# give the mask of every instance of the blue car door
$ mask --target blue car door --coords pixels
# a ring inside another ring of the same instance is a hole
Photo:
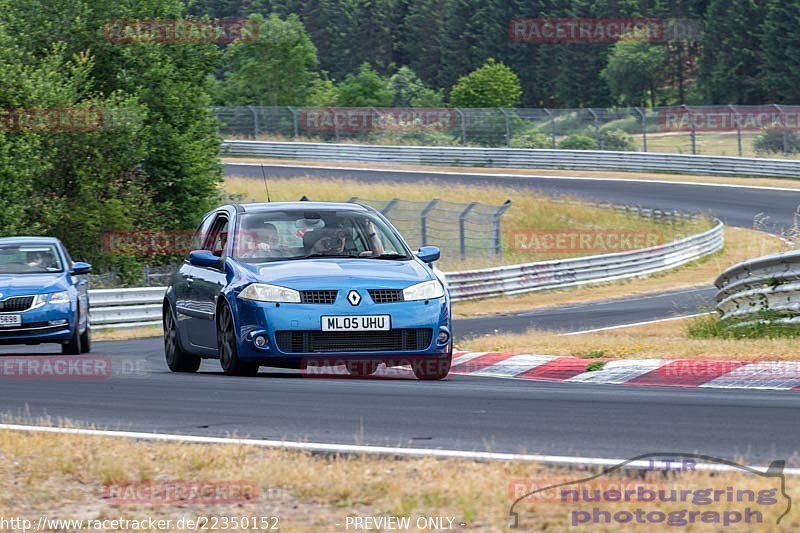
[[[226,275],[224,269],[224,264],[221,260],[220,267],[203,267],[195,266],[191,291],[192,307],[197,311],[191,319],[190,336],[194,345],[209,349],[217,349],[217,333],[215,308],[219,295],[226,283]],[[203,244],[203,249],[209,250],[223,261],[228,237],[229,221],[228,213],[217,213],[214,218],[210,231]]]

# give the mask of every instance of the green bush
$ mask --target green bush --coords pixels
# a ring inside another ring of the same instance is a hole
[[[596,140],[586,135],[580,134],[572,134],[558,142],[558,148],[565,150],[597,150],[597,144]]]
[[[754,142],[754,147],[757,153],[784,153],[784,130],[780,129],[768,129],[761,132]],[[794,131],[786,131],[786,145],[787,153],[800,153],[800,136]]]
[[[690,338],[703,339],[715,338],[726,339],[790,338],[800,337],[800,325],[782,323],[778,320],[789,318],[790,315],[766,309],[748,318],[746,323],[731,321],[722,321],[717,314],[698,317],[687,326],[687,334]]]
[[[601,130],[600,134],[601,146],[603,150],[620,151],[635,151],[636,147],[631,137],[619,130]]]
[[[551,138],[542,133],[532,130],[530,130],[513,136],[510,143],[512,148],[545,149],[552,148],[552,142]]]

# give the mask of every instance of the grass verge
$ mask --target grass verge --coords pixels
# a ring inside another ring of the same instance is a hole
[[[763,339],[786,338],[796,340],[800,335],[800,325],[792,323],[780,323],[779,320],[792,317],[792,315],[768,310],[763,310],[748,318],[745,323],[741,320],[732,322],[722,322],[717,315],[711,315],[700,317],[691,323],[688,328],[688,334],[691,338],[700,339]]]
[[[530,330],[522,334],[503,334],[463,340],[458,346],[460,350],[543,354],[587,358],[587,365],[591,359],[695,359],[763,361],[797,360],[797,339],[790,337],[727,337],[709,337],[701,338],[690,332],[713,321],[714,315],[661,322],[651,324],[584,334],[564,336],[556,332],[536,330]]]
[[[93,340],[100,341],[117,341],[151,337],[160,337],[163,333],[162,327],[159,325],[157,326],[151,326],[123,329],[113,329],[93,330],[92,335]]]
[[[499,462],[483,463],[466,460],[405,459],[367,457],[317,456],[300,452],[262,449],[235,445],[206,445],[144,442],[102,437],[28,433],[0,430],[0,472],[5,482],[0,498],[0,517],[24,517],[37,521],[38,517],[88,519],[172,519],[205,517],[277,517],[280,531],[342,531],[353,517],[410,517],[413,531],[425,530],[417,526],[417,519],[436,517],[453,520],[452,530],[485,531],[509,531],[509,508],[516,498],[553,484],[583,480],[597,473],[594,469],[548,467],[533,463]],[[787,507],[778,480],[741,472],[715,473],[674,469],[669,475],[659,472],[609,474],[570,488],[597,490],[697,490],[722,489],[766,491],[773,499],[751,503],[762,513],[760,525],[747,524],[750,530],[776,531],[798,527],[797,512],[788,515],[779,527],[774,523]],[[614,511],[641,508],[646,512],[681,513],[686,520],[686,511],[741,512],[743,503],[723,501],[711,503],[686,502],[573,503],[552,489],[524,499],[518,506],[520,531],[560,531],[574,524],[576,511]],[[199,503],[192,497],[168,504],[153,504],[145,491],[127,491],[131,501],[117,504],[108,497],[120,485],[194,482],[217,486],[245,483],[257,487],[238,503]],[[598,531],[618,531],[619,522],[584,525]],[[798,478],[787,478],[786,493],[799,495]]]

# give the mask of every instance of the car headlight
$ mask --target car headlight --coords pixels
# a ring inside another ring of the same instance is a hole
[[[414,285],[403,290],[404,301],[408,301],[425,300],[443,297],[445,293],[443,286],[438,280],[431,280]]]
[[[31,306],[31,310],[42,306],[46,304],[47,300],[48,294],[37,294],[39,295],[35,295],[34,300]]]
[[[60,292],[53,293],[49,295],[49,303],[54,304],[62,304],[70,302],[70,297],[68,291],[62,291]]]
[[[238,294],[239,298],[266,302],[289,303],[300,303],[300,292],[283,287],[266,284],[261,284],[255,283],[248,286]]]

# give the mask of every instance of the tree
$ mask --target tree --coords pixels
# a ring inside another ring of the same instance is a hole
[[[623,40],[616,43],[605,67],[600,74],[607,83],[612,93],[623,103],[629,105],[646,105],[649,96],[651,106],[655,107],[657,87],[662,78],[666,61],[666,52],[662,46],[646,42]]]
[[[706,25],[703,43],[703,51],[699,61],[699,71],[698,82],[704,93],[707,104],[758,104],[764,102],[766,95],[762,85],[761,74],[763,59],[760,40],[765,10],[765,0],[712,0],[706,13]]]
[[[285,20],[274,14],[265,19],[257,14],[250,17],[261,28],[255,41],[240,41],[229,46],[226,55],[228,73],[225,77],[224,90],[227,96],[226,102],[235,105],[301,105],[305,103],[310,82],[314,79],[318,65],[317,51],[298,16],[291,15]]]
[[[346,107],[387,107],[392,105],[392,94],[388,82],[375,72],[369,63],[363,63],[356,74],[349,74],[337,87],[339,94],[339,105]]]
[[[522,91],[518,77],[514,72],[503,64],[490,58],[482,67],[459,79],[452,89],[450,97],[451,104],[458,107],[514,107],[519,103]]]
[[[399,69],[389,80],[390,89],[393,93],[392,106],[399,107],[438,107],[443,105],[443,96],[440,91],[436,91],[426,86],[413,70],[405,66]]]
[[[763,48],[766,61],[764,68],[765,75],[764,84],[766,88],[774,98],[781,102],[792,104],[800,103],[800,37],[797,30],[797,22],[800,18],[800,0],[770,0],[764,28]]]

